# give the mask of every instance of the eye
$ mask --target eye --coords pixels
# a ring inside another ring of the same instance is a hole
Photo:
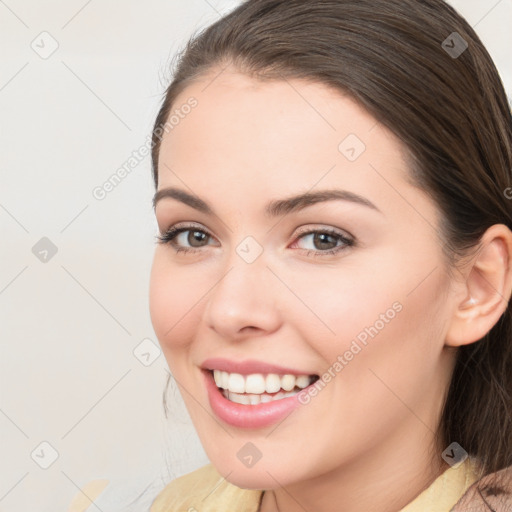
[[[306,255],[322,256],[335,254],[355,244],[355,240],[336,230],[329,228],[322,229],[314,230],[311,229],[302,233],[297,240],[309,240],[315,248],[312,249],[303,249],[307,251]],[[296,245],[297,241],[293,244]]]
[[[306,255],[320,256],[333,255],[351,246],[355,245],[355,240],[336,230],[329,228],[322,229],[303,231],[292,246],[297,245],[297,241],[309,239],[315,247],[314,249],[301,249],[306,251]],[[193,253],[201,251],[201,248],[208,245],[208,239],[213,237],[208,231],[189,225],[180,227],[173,226],[161,235],[157,235],[157,241],[161,244],[167,244],[174,248],[176,252]]]
[[[198,252],[203,245],[201,244],[210,237],[213,236],[206,231],[193,226],[189,226],[177,227],[173,226],[162,235],[157,235],[157,239],[158,243],[170,245],[175,249],[176,253],[183,252]],[[181,244],[184,242],[189,243],[192,247],[185,247]]]

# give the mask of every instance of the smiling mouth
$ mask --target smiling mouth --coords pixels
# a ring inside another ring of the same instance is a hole
[[[232,373],[219,370],[209,370],[213,377],[214,381],[224,398],[232,402],[244,405],[257,405],[261,403],[266,403],[279,400],[293,396],[319,379],[319,375],[299,375],[285,374],[283,375],[272,373],[265,374],[259,373],[244,375],[237,373]]]

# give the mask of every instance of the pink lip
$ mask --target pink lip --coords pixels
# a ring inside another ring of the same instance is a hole
[[[244,405],[232,402],[225,398],[215,383],[212,372],[208,370],[203,370],[209,400],[212,410],[216,416],[225,422],[235,427],[253,429],[266,427],[276,423],[290,414],[294,409],[300,405],[297,394],[293,396],[270,402],[253,405]],[[276,367],[271,365],[273,370],[273,374]]]
[[[214,369],[231,373],[238,373],[244,375],[257,373],[268,374],[270,373],[284,375],[284,374],[299,375],[311,375],[311,373],[307,371],[301,371],[255,360],[233,361],[222,358],[209,358],[202,363],[201,368],[209,370],[214,370]]]

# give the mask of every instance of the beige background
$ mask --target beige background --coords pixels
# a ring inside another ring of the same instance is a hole
[[[78,489],[93,479],[106,478],[112,482],[92,510],[122,511],[124,502],[151,483],[154,495],[167,481],[207,462],[181,401],[171,397],[172,419],[164,419],[162,401],[167,365],[158,351],[148,312],[148,279],[156,230],[151,204],[153,189],[147,156],[102,201],[93,196],[94,188],[100,186],[147,140],[168,75],[167,68],[170,58],[194,30],[209,23],[239,2],[215,0],[152,0],[144,1],[85,0],[51,1],[0,0],[0,124],[0,225],[2,234],[0,276],[0,511],[64,512]],[[476,28],[496,62],[510,95],[512,88],[511,37],[512,0],[458,0],[452,2]],[[55,256],[38,246],[40,260],[31,250],[45,236],[57,249]],[[59,457],[46,469],[40,467],[51,463],[54,449]],[[58,44],[56,51],[46,59],[44,54]]]

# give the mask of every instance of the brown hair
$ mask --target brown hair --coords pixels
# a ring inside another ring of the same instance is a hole
[[[451,7],[442,0],[248,0],[191,39],[181,53],[154,127],[152,157],[154,184],[158,187],[158,159],[162,130],[177,96],[193,81],[213,69],[231,64],[242,73],[260,80],[306,79],[328,85],[351,97],[402,140],[410,157],[411,181],[431,195],[442,215],[441,238],[448,263],[453,264],[458,258],[477,246],[482,234],[493,224],[502,223],[512,228],[511,203],[503,193],[511,184],[512,144],[512,118],[506,95],[493,61],[471,26]],[[456,364],[446,398],[437,436],[448,445],[455,441],[481,462],[484,475],[512,465],[512,311],[508,308],[487,335],[479,341],[458,349]]]

